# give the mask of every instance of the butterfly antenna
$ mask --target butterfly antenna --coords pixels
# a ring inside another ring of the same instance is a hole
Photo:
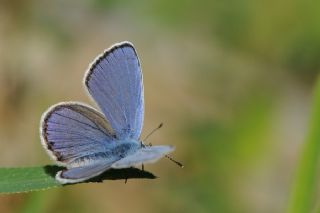
[[[159,123],[161,124],[156,128],[151,131],[142,141],[146,141],[154,132],[160,129],[163,125],[163,123]]]
[[[181,168],[184,168],[184,165],[179,162],[175,160],[171,157],[169,155],[165,155],[166,158],[173,162]]]
[[[159,123],[161,124],[156,128],[151,131],[142,141],[146,141],[154,132],[160,129],[163,125],[163,123]],[[184,166],[184,165],[179,162],[175,160],[171,157],[169,155],[165,155],[166,158],[173,162],[181,168],[185,167]],[[150,144],[149,142],[148,146],[152,146],[151,142]]]

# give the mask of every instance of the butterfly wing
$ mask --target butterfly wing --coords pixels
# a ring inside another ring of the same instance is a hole
[[[132,44],[128,42],[123,42],[113,46],[96,59],[90,66],[85,77],[84,81],[87,88],[92,97],[96,102],[111,125],[118,139],[132,138],[137,140],[140,136],[142,130],[144,110],[144,104],[143,89],[142,74],[138,57]]]
[[[111,168],[127,168],[132,166],[141,165],[139,164],[153,163],[173,151],[175,149],[171,146],[164,145],[161,145],[157,146],[150,146],[152,147],[147,146],[140,149],[133,154],[121,159],[112,164]]]
[[[101,174],[105,171],[109,169],[112,163],[111,162],[107,163],[102,163],[100,162],[95,164],[79,167],[71,168],[60,171],[56,174],[56,180],[63,184],[70,183],[75,183],[84,181],[97,176]]]
[[[100,157],[91,158],[89,157],[108,149],[115,142],[114,133],[112,129],[101,113],[90,107],[79,103],[60,103],[53,106],[46,112],[42,116],[40,129],[41,133],[41,141],[43,146],[51,158],[59,164],[69,168],[81,165],[86,165],[90,163],[94,163]],[[114,159],[104,158],[105,162],[109,159],[112,163]]]

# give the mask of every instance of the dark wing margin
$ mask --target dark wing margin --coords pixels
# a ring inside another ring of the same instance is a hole
[[[103,115],[94,109],[81,103],[71,102],[63,102],[55,105],[49,108],[42,116],[40,128],[41,142],[43,146],[50,156],[57,164],[69,167],[73,166],[72,162],[82,157],[102,151],[107,149],[111,142],[114,142],[115,136],[110,124],[105,120]]]
[[[111,125],[118,139],[124,139],[128,138],[139,139],[142,129],[144,113],[143,77],[138,57],[133,45],[128,42],[122,42],[115,45],[108,49],[101,55],[97,57],[89,67],[84,79],[84,82],[89,93],[100,108],[108,121]]]

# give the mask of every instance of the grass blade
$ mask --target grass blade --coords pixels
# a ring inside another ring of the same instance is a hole
[[[320,151],[320,79],[319,77],[315,87],[314,93],[314,97],[311,116],[309,129],[305,143],[303,144],[301,156],[296,173],[290,198],[288,212],[291,213],[300,213],[311,212],[312,206],[314,204],[317,175],[317,170],[319,161]]]
[[[50,188],[64,186],[56,181],[54,177],[57,171],[61,170],[62,168],[57,166],[51,165],[39,167],[13,168],[0,168],[0,193],[18,193],[49,189]],[[156,178],[152,173],[145,171],[140,170],[136,168],[129,168],[125,169],[111,169],[105,172],[99,176],[85,182],[101,182],[105,180],[116,180],[138,178],[143,178],[152,179]]]

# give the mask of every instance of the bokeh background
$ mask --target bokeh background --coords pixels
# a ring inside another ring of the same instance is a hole
[[[0,212],[140,212],[282,212],[286,209],[296,166],[308,126],[313,86],[320,68],[320,29],[319,14],[320,4],[314,1],[289,0],[271,1],[236,0],[225,1],[139,0],[135,1],[117,0],[55,0],[1,0],[0,5],[0,167],[14,167],[52,164],[39,142],[39,121],[42,113],[51,105],[61,101],[76,100],[93,104],[86,95],[82,83],[84,72],[95,56],[114,43],[125,40],[133,42],[139,54],[144,75],[146,111],[143,136],[164,121],[164,127],[149,139],[154,144],[170,144],[177,147],[172,156],[186,165],[182,170],[166,159],[160,160],[157,164],[147,165],[146,169],[158,176],[157,180],[129,180],[127,184],[122,181],[106,181],[102,184],[83,184],[24,194],[0,196]]]

